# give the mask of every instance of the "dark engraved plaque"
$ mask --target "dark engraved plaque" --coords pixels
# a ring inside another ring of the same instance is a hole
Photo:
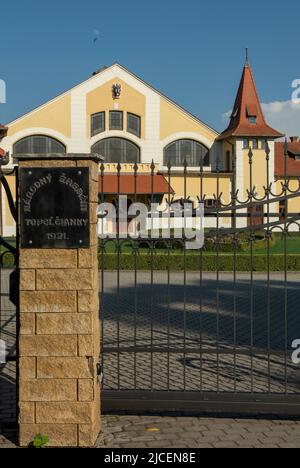
[[[20,168],[20,226],[21,248],[86,248],[90,247],[89,198],[89,168],[85,167],[75,168]]]

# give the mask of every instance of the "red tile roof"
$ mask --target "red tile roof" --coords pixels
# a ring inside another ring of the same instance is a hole
[[[300,141],[289,142],[288,145],[287,168],[286,171],[288,177],[300,177],[300,160],[296,160],[295,158],[298,154],[300,159]],[[275,145],[275,177],[284,177],[285,173],[285,163],[284,146],[285,144],[281,142],[277,142]]]
[[[220,134],[217,140],[223,140],[233,136],[234,137],[267,137],[278,138],[284,136],[283,134],[272,128],[266,123],[260,102],[253,75],[247,60],[244,69],[239,88],[228,128],[224,132]],[[252,124],[248,121],[250,117],[256,117],[256,124]]]
[[[4,157],[6,154],[6,153],[1,147],[0,149],[0,158]]]
[[[104,179],[103,188],[103,193],[108,194],[135,194],[135,179],[134,175],[121,175],[120,180],[120,188],[118,192],[118,176],[115,174],[106,174],[103,178]],[[152,176],[147,174],[139,174],[136,179],[136,194],[152,194]],[[153,194],[163,194],[174,193],[174,191],[167,181],[164,176],[160,175],[153,175]],[[99,192],[102,192],[102,177],[99,175]]]

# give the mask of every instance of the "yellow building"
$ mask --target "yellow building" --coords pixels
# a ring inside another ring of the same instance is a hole
[[[280,183],[283,175],[276,171],[283,156],[283,147],[274,142],[281,134],[266,124],[256,90],[251,70],[247,61],[245,65],[229,127],[221,135],[213,129],[159,92],[119,64],[103,68],[86,81],[56,98],[1,128],[0,138],[3,150],[11,155],[8,169],[14,165],[14,156],[26,153],[97,153],[104,157],[105,165],[103,191],[108,201],[116,194],[116,178],[117,164],[121,163],[122,184],[129,195],[134,193],[133,173],[136,162],[138,174],[145,178],[137,192],[141,199],[149,199],[151,171],[155,173],[154,193],[162,203],[169,195],[175,200],[190,198],[195,204],[204,193],[207,207],[215,205],[215,195],[219,195],[223,203],[230,203],[233,191],[238,190],[241,197],[245,197],[250,186],[250,179],[248,155],[250,146],[253,151],[253,171],[258,194],[266,184],[268,166],[270,183]],[[3,196],[3,236],[15,235],[15,227]],[[270,149],[270,158],[267,167],[265,154],[266,142]],[[224,217],[220,223],[225,227],[230,227],[231,219]],[[240,219],[238,223],[242,226],[248,221]],[[150,169],[153,160],[156,169]],[[291,145],[297,146],[299,142],[295,141]],[[208,220],[208,224],[213,224],[213,220]]]

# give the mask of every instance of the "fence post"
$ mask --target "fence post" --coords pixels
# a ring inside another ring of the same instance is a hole
[[[24,248],[24,232],[20,231],[20,313],[19,404],[20,446],[27,446],[38,433],[49,437],[49,446],[56,447],[62,446],[81,447],[93,446],[100,431],[100,387],[97,374],[100,350],[99,291],[97,220],[98,188],[98,158],[94,155],[69,155],[20,155],[19,160],[20,174],[34,168],[60,169],[77,168],[88,168],[89,200],[88,204],[90,241],[86,248],[64,248],[50,247]],[[40,195],[38,190],[29,203],[37,203]],[[74,203],[78,202],[76,192],[74,184]],[[20,209],[22,217],[22,193],[21,191]],[[53,190],[50,185],[47,190]],[[63,199],[57,202],[64,203]]]

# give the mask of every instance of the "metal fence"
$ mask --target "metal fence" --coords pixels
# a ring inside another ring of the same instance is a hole
[[[137,164],[133,165],[130,184],[119,163],[113,177],[106,172],[106,165],[101,166],[99,199],[101,203],[113,201],[116,211],[115,239],[101,239],[99,243],[99,255],[101,282],[102,364],[104,377],[102,398],[104,410],[159,411],[235,412],[239,413],[300,414],[300,378],[299,367],[292,359],[292,343],[300,337],[299,290],[300,271],[297,250],[299,242],[300,209],[293,209],[294,200],[300,198],[300,180],[288,176],[287,166],[289,155],[285,148],[282,179],[275,184],[271,172],[270,151],[267,145],[265,153],[265,180],[261,187],[256,186],[256,161],[251,148],[248,155],[248,187],[243,194],[237,188],[236,170],[237,162],[234,154],[231,173],[222,172],[217,161],[214,177],[215,193],[206,193],[208,175],[201,165],[194,177],[198,186],[197,200],[204,208],[206,226],[204,247],[193,252],[184,248],[190,240],[185,234],[180,240],[175,238],[173,228],[166,239],[161,228],[158,238],[151,238],[147,229],[136,239],[124,234],[124,222],[129,224],[132,218],[124,218],[119,197],[127,192],[131,204],[143,200],[160,202],[159,213],[149,215],[150,225],[171,211],[170,206],[175,201],[182,205],[191,200],[190,173],[186,163],[181,172],[182,192],[178,201],[171,186],[178,174],[169,164],[164,176],[169,188],[159,199],[156,188],[158,174],[153,162],[147,180]],[[108,211],[100,210],[99,229],[102,234]],[[196,218],[196,204],[194,199],[191,217]],[[224,193],[224,180],[230,185],[228,194]]]
[[[18,390],[17,379],[18,368],[17,364],[18,356],[18,317],[17,313],[18,293],[18,272],[16,268],[18,264],[18,252],[17,248],[18,242],[18,238],[3,239],[4,206],[8,210],[9,208],[17,227],[17,212],[15,202],[11,193],[6,177],[7,175],[15,177],[16,188],[17,186],[17,169],[4,173],[2,167],[0,167],[0,217],[1,223],[0,246],[0,337],[1,352],[0,373],[0,423],[15,423],[17,420],[17,394]]]

